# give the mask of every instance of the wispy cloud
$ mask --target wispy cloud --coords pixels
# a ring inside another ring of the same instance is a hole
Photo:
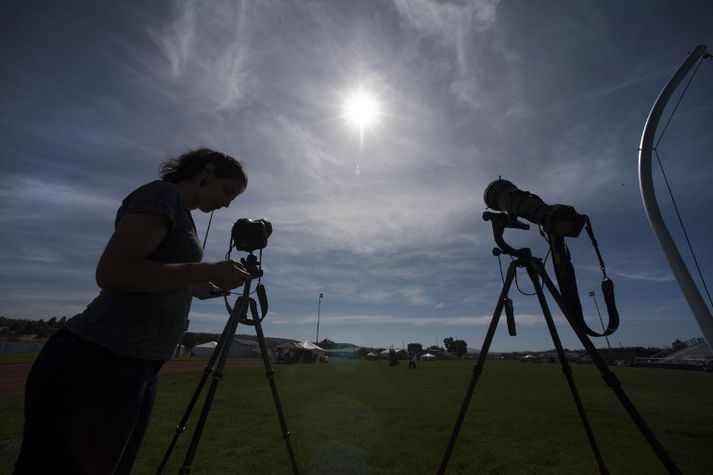
[[[176,4],[176,18],[169,26],[152,32],[153,37],[168,61],[171,74],[175,80],[189,83],[199,98],[217,110],[238,108],[256,82],[249,72],[248,62],[251,36],[247,29],[255,24],[250,22],[250,2],[205,2],[181,1]]]
[[[460,104],[474,108],[493,107],[493,86],[502,85],[503,77],[496,80],[495,68],[483,66],[499,62],[505,55],[501,45],[496,54],[493,45],[493,38],[487,34],[495,25],[498,0],[480,0],[469,2],[437,2],[426,0],[409,1],[405,0],[396,0],[395,4],[402,17],[413,29],[421,34],[418,44],[420,54],[426,51],[432,53],[423,55],[432,59],[432,73],[441,80],[447,73],[450,84],[449,91]],[[450,64],[443,62],[443,58],[450,60]],[[429,44],[435,40],[437,45]]]
[[[421,327],[425,326],[454,327],[458,326],[471,327],[487,326],[491,323],[492,315],[486,316],[433,317],[429,317],[382,315],[373,315],[336,315],[322,316],[319,321],[329,326],[350,325],[395,325],[393,324]],[[271,321],[271,325],[287,325],[294,324],[315,325],[318,317],[309,315],[300,317],[288,316],[275,316]],[[546,325],[542,315],[530,314],[518,314],[517,323],[527,326],[540,325]],[[504,318],[501,318],[500,324],[504,324]]]
[[[1,211],[22,214],[29,213],[27,219],[32,219],[33,208],[36,213],[41,213],[43,209],[52,208],[63,208],[67,210],[100,213],[115,209],[116,201],[108,197],[99,190],[93,190],[85,187],[79,188],[52,181],[48,181],[38,177],[18,175],[3,175],[8,184],[0,190],[0,198],[6,203],[13,203],[20,204],[18,198],[22,197],[23,204],[15,209],[8,207]],[[10,214],[10,218],[19,220],[23,217]]]
[[[669,282],[674,280],[674,277],[671,272],[664,270],[658,271],[640,271],[636,272],[618,271],[614,271],[614,274],[623,278],[628,279],[655,282]]]

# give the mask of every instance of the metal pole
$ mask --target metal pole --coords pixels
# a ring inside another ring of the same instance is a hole
[[[323,293],[319,293],[318,304],[318,317],[316,333],[316,339],[315,344],[318,345],[319,343],[319,338],[318,340],[319,334],[320,312],[321,300],[323,297]]]
[[[690,54],[671,78],[660,93],[653,106],[648,117],[642,135],[639,151],[639,174],[640,190],[645,210],[651,226],[668,261],[709,347],[713,350],[713,317],[690,274],[665,224],[656,200],[652,176],[652,153],[655,147],[654,141],[657,126],[667,103],[675,89],[699,59],[708,54],[706,45],[698,45]]]

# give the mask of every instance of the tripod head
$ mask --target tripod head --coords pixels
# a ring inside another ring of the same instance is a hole
[[[521,222],[517,218],[506,213],[496,213],[487,211],[483,213],[483,220],[491,222],[493,230],[494,239],[498,246],[493,252],[496,255],[503,253],[516,257],[532,257],[531,249],[527,248],[515,249],[504,241],[503,235],[505,228],[511,228],[527,230],[531,227],[528,224]]]
[[[264,319],[268,312],[268,301],[265,287],[260,281],[255,288],[255,292],[257,295],[257,301],[247,295],[252,281],[247,281],[242,285],[245,285],[245,292],[237,299],[234,307],[231,307],[226,296],[225,301],[226,308],[231,316],[243,303],[245,309],[249,308],[251,313],[252,318],[247,318],[247,312],[238,315],[238,321],[243,324],[253,326]],[[253,278],[261,279],[264,273],[261,267],[261,262],[251,250],[248,255],[240,260],[243,265]],[[258,303],[259,302],[260,311],[258,315]]]
[[[569,251],[564,241],[565,235],[549,233],[547,238],[552,256],[552,263],[561,296],[572,314],[575,322],[590,336],[607,336],[611,334],[619,327],[619,317],[615,302],[613,282],[607,277],[604,264],[588,218],[584,216],[586,229],[597,255],[604,276],[601,286],[610,319],[609,324],[602,333],[593,330],[585,322],[580,299],[579,298],[574,266],[571,262]],[[528,230],[531,226],[518,220],[517,216],[504,212],[499,213],[486,211],[483,215],[483,220],[491,222],[495,241],[499,247],[493,249],[493,255],[498,256],[503,253],[518,259],[515,263],[522,266],[525,261],[533,260],[532,251],[528,248],[516,249],[505,242],[503,235],[505,228]],[[511,303],[506,294],[505,300],[508,317],[508,323],[511,335],[514,335],[514,326],[511,315]]]
[[[248,272],[249,272],[252,278],[261,278],[263,275],[263,271],[261,268],[261,262],[256,255],[251,251],[246,258],[240,258],[240,261]]]

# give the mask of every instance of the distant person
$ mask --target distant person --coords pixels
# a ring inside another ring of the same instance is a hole
[[[160,178],[140,187],[125,197],[117,212],[114,231],[98,263],[96,279],[101,291],[82,313],[72,318],[48,340],[32,367],[26,383],[24,412],[26,425],[15,474],[130,474],[146,431],[156,395],[158,370],[173,354],[186,327],[191,297],[202,299],[220,296],[243,284],[250,276],[241,264],[231,261],[201,263],[202,249],[191,214],[195,208],[207,213],[228,205],[246,189],[247,178],[240,163],[230,156],[203,147],[165,162],[160,167]]]
[[[390,349],[389,354],[388,361],[389,359],[389,366],[392,367],[398,365],[398,357],[396,353],[393,349]]]

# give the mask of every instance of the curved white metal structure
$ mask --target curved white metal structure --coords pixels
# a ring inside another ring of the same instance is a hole
[[[663,111],[674,90],[701,57],[708,54],[707,45],[698,45],[689,55],[679,68],[669,80],[657,98],[648,116],[642,135],[639,151],[639,181],[641,194],[645,210],[652,228],[672,268],[675,277],[679,284],[709,347],[713,350],[713,317],[706,303],[700,293],[665,224],[656,200],[652,176],[652,155],[656,130]]]

